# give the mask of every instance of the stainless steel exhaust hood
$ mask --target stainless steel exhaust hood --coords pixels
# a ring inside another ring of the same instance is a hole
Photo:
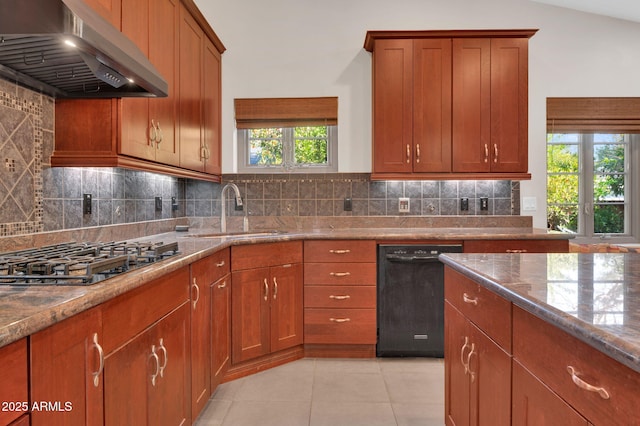
[[[81,0],[1,0],[0,5],[0,76],[51,96],[63,98],[167,97],[168,84],[135,44],[95,12]]]

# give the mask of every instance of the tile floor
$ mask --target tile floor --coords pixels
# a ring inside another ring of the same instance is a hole
[[[417,358],[335,359],[318,359],[307,358],[220,385],[195,424],[199,426],[303,426],[373,426],[444,425],[444,364],[443,359]]]

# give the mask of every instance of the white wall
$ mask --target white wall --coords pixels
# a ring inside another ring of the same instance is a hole
[[[546,98],[561,96],[640,96],[640,24],[559,8],[525,0],[307,0],[195,0],[199,7],[227,48],[223,56],[223,173],[236,172],[233,107],[233,98],[251,97],[339,96],[339,172],[371,172],[371,55],[362,48],[366,30],[398,30],[538,28],[539,32],[530,40],[529,111],[529,168],[533,180],[522,182],[522,197],[537,197],[537,210],[532,213],[535,227],[546,227],[545,208],[546,188],[545,146]]]

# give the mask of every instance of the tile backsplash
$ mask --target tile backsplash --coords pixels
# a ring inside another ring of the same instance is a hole
[[[54,145],[54,100],[0,78],[0,236],[6,236],[185,217],[219,217],[221,184],[116,168],[51,168],[50,158]],[[278,174],[260,175],[232,174],[223,176],[223,183],[232,182],[238,185],[250,216],[322,217],[337,216],[463,216],[520,215],[519,182],[505,181],[370,181],[368,173],[334,173],[330,174]],[[410,199],[410,213],[398,214],[398,200],[402,196]],[[83,194],[91,194],[92,214],[83,214]],[[460,198],[469,198],[469,211],[460,211]],[[488,197],[488,210],[480,210],[480,197]],[[240,216],[245,212],[235,210],[229,201],[229,215]],[[351,199],[351,211],[345,210],[345,199]],[[161,197],[162,209],[156,209],[156,197]],[[172,196],[178,209],[172,208]]]

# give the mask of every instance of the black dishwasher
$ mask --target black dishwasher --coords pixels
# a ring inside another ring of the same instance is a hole
[[[439,253],[462,253],[462,245],[452,244],[424,245],[382,245],[378,245],[377,307],[377,316],[378,338],[376,350],[378,357],[444,357],[444,266],[438,259]]]

